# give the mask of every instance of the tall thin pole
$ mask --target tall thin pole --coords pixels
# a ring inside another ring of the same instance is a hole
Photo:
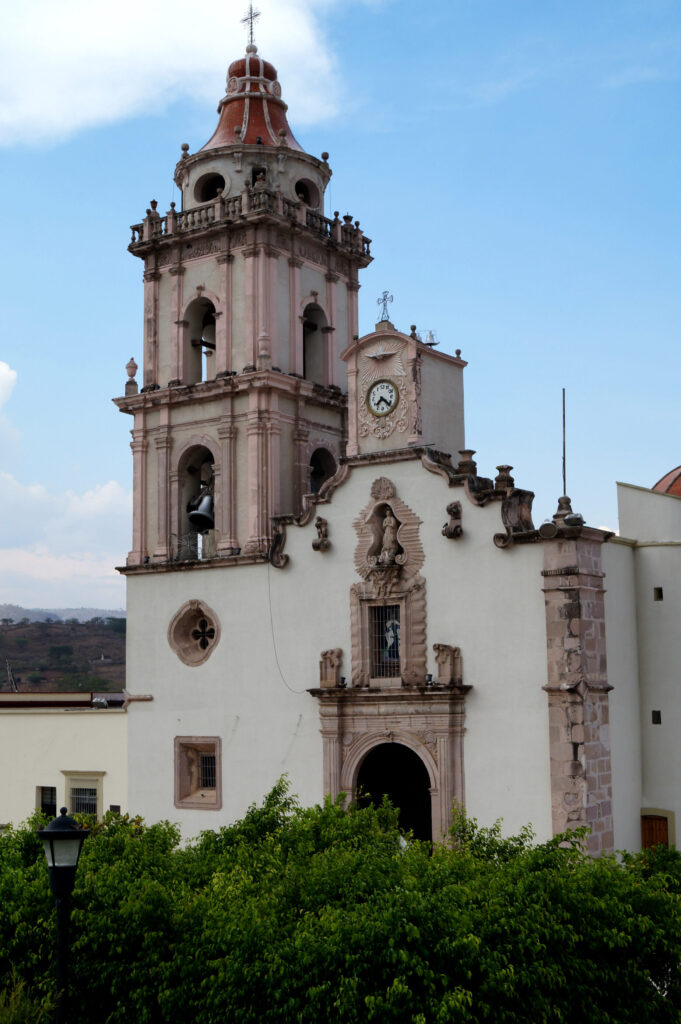
[[[567,495],[566,478],[566,390],[564,387],[562,390],[562,464],[563,486],[563,495]]]
[[[55,972],[57,990],[55,1012],[55,1024],[67,1024],[68,1018],[68,970],[70,902],[68,894],[55,897],[57,916],[56,951]]]

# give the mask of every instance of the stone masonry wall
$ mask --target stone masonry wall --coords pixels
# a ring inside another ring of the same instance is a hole
[[[591,828],[587,849],[594,855],[612,850],[614,845],[609,720],[609,706],[605,634],[604,595],[601,550],[603,534],[599,531],[581,527],[571,536],[563,529],[555,539],[544,541],[544,582],[547,640],[549,717],[553,833],[585,825]]]

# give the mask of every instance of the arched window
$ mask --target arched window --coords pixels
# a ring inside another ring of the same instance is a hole
[[[179,534],[176,547],[176,557],[179,561],[212,558],[216,553],[213,456],[207,447],[197,446],[185,453],[180,462],[178,475],[179,491]]]
[[[336,462],[333,456],[329,450],[325,448],[318,448],[313,453],[310,460],[310,492],[314,494],[318,493],[322,485],[336,473]]]
[[[209,172],[198,179],[194,187],[194,197],[197,203],[205,203],[215,199],[220,191],[224,190],[225,186],[225,179],[221,174]]]
[[[192,384],[215,378],[215,333],[216,311],[212,301],[202,297],[191,302],[185,313],[187,324],[183,383]]]
[[[327,325],[327,319],[321,307],[315,303],[311,303],[306,306],[303,316],[303,374],[304,378],[320,384],[326,384],[325,361],[325,336],[324,329]]]

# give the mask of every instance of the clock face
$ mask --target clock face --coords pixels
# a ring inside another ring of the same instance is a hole
[[[367,395],[367,404],[370,411],[377,416],[383,416],[388,414],[394,410],[398,402],[399,397],[399,393],[395,384],[388,380],[378,380],[370,388]]]

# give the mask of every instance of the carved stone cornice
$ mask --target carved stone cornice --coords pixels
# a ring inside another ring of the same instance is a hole
[[[296,268],[300,269],[303,265],[303,261],[297,257],[288,257],[288,263],[289,267]]]
[[[218,264],[233,263],[235,258],[233,253],[223,253],[216,256],[216,261]]]
[[[158,270],[154,269],[150,269],[143,272],[143,278],[144,282],[151,282],[160,280],[161,274]]]
[[[179,276],[184,274],[186,269],[183,265],[173,265],[168,267],[168,273],[172,276]]]

